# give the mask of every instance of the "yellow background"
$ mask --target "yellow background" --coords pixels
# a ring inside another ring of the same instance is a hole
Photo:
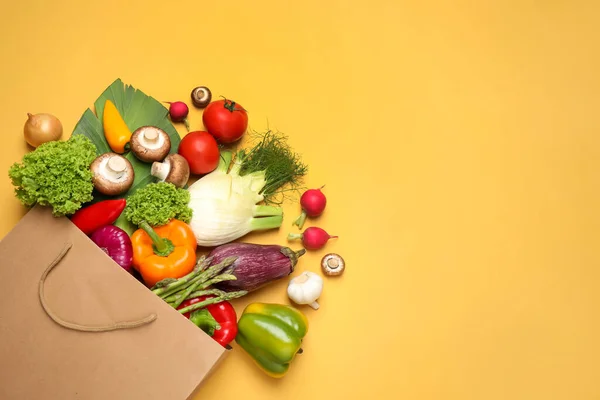
[[[209,85],[214,95],[231,97],[249,110],[252,130],[277,129],[290,135],[290,142],[311,167],[305,183],[311,188],[327,184],[328,208],[320,219],[308,221],[341,238],[302,258],[297,270],[318,271],[321,255],[334,250],[347,259],[348,271],[341,279],[327,279],[319,312],[304,308],[312,324],[301,355],[283,380],[268,379],[237,346],[200,391],[197,399],[331,399],[335,398],[438,399],[600,399],[600,324],[598,319],[600,270],[598,242],[600,223],[600,3],[593,1],[546,0],[494,1],[183,1],[129,1],[62,1],[2,1],[0,16],[0,107],[2,118],[1,172],[27,152],[21,133],[27,112],[50,112],[61,118],[68,136],[82,113],[117,76],[160,100],[186,100],[195,85]],[[0,180],[0,233],[3,237],[23,214],[5,173]],[[283,244],[299,209],[290,202],[281,230],[245,237],[246,241]],[[248,301],[287,302],[286,279],[235,304],[239,312]],[[201,112],[192,110],[191,127],[201,130]]]

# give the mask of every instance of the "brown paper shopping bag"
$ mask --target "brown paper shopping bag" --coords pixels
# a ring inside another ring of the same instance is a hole
[[[224,355],[225,350],[202,331],[152,293],[132,276],[122,269],[66,218],[54,218],[49,209],[37,206],[26,214],[18,224],[0,243],[0,400],[68,400],[72,399],[95,400],[167,400],[187,400]],[[45,283],[40,284],[46,271]]]

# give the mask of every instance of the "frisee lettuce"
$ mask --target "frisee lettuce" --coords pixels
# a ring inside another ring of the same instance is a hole
[[[161,226],[166,224],[173,219],[177,219],[186,223],[190,222],[192,215],[192,210],[188,205],[191,196],[187,190],[178,188],[173,184],[165,182],[151,183],[144,187],[138,190],[127,199],[127,204],[124,213],[125,218],[133,224],[139,226],[143,220],[152,226]]]
[[[44,143],[31,152],[23,156],[22,163],[14,163],[9,169],[8,175],[15,189],[15,194],[22,204],[29,207],[36,205],[49,206],[53,208],[53,215],[57,217],[74,214],[85,203],[92,200],[93,185],[90,165],[96,157],[96,146],[86,137],[78,134],[65,141],[55,141]]]

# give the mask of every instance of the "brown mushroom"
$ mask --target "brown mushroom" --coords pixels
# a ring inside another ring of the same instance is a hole
[[[116,195],[124,193],[132,186],[134,178],[134,171],[130,162],[124,157],[115,153],[105,153],[94,160],[90,167],[93,174],[93,182],[94,186],[97,191],[106,195]]]
[[[324,256],[321,261],[321,266],[324,274],[330,276],[334,276],[341,275],[345,268],[345,264],[344,260],[340,255],[333,253],[329,253]]]
[[[190,174],[189,164],[184,157],[175,153],[167,156],[162,163],[160,162],[154,162],[151,169],[151,175],[156,177],[161,181],[169,182],[182,189],[187,184]]]
[[[158,127],[150,126],[142,126],[133,132],[130,140],[131,150],[140,161],[147,162],[153,162],[163,160],[169,152],[171,147],[171,142],[167,133]]]
[[[211,92],[206,86],[200,86],[193,89],[191,93],[191,98],[192,102],[196,107],[201,108],[205,108],[211,102],[212,96]]]

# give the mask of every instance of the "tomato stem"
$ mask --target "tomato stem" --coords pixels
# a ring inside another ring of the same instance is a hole
[[[225,100],[224,105],[224,107],[228,110],[233,113],[235,111],[235,107],[236,103],[232,101],[228,100]]]
[[[246,112],[248,111],[241,107],[240,108],[236,108],[236,102],[230,100],[223,96],[221,96],[224,100],[224,108],[225,108],[231,112],[233,113],[235,111],[242,111]]]

